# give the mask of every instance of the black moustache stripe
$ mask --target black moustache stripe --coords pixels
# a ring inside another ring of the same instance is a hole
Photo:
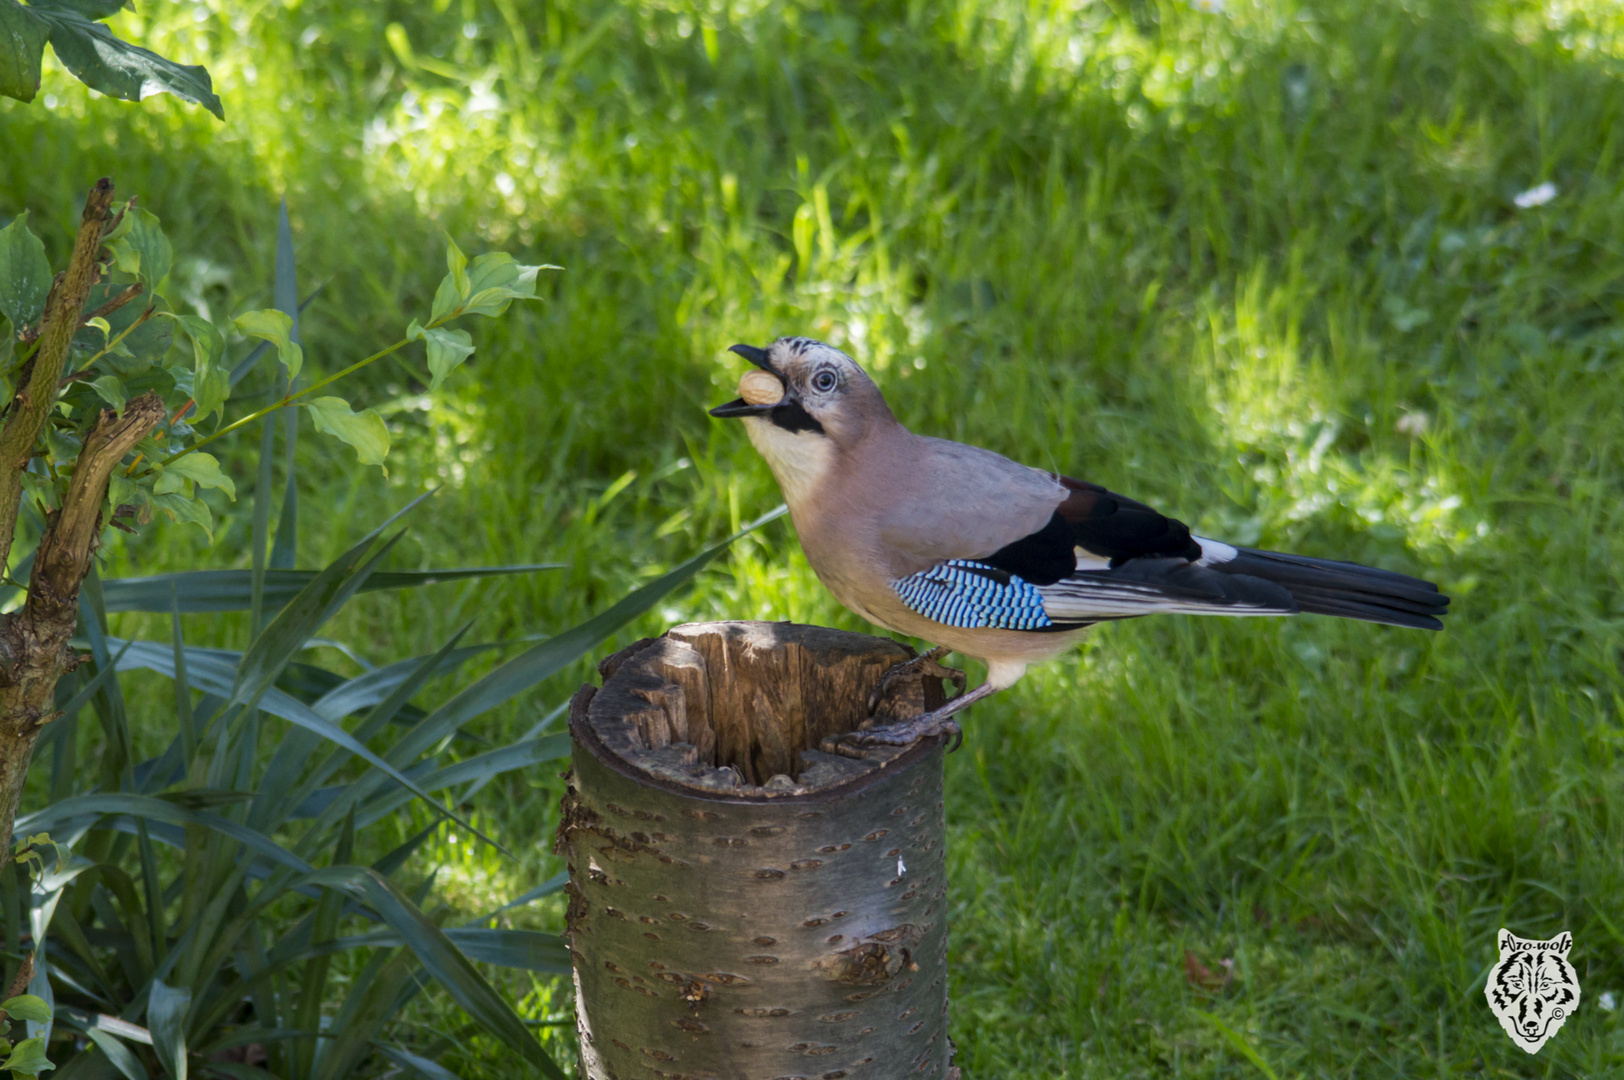
[[[788,432],[813,432],[820,435],[825,435],[822,425],[810,415],[799,401],[788,401],[773,408],[768,416],[771,422]]]

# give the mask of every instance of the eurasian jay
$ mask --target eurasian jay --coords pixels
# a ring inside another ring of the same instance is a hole
[[[1239,616],[1315,613],[1412,628],[1439,630],[1449,599],[1428,581],[1352,563],[1250,549],[1194,535],[1183,523],[1097,485],[1025,466],[985,449],[912,433],[894,417],[877,386],[850,357],[829,345],[803,337],[785,337],[764,349],[742,344],[730,348],[759,368],[741,379],[741,398],[710,410],[714,417],[738,417],[782,488],[798,537],[818,578],[843,605],[881,627],[938,645],[921,661],[928,663],[950,650],[984,661],[989,671],[984,684],[913,720],[862,731],[860,740],[902,745],[932,734],[959,734],[951,715],[1020,679],[1029,664],[1062,654],[1097,622],[1161,613]]]

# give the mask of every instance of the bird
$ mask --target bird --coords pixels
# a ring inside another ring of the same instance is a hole
[[[778,481],[800,543],[816,576],[842,605],[877,626],[936,646],[910,664],[933,664],[950,650],[981,661],[988,670],[984,683],[915,718],[863,729],[859,742],[904,745],[936,735],[963,739],[954,714],[1017,682],[1031,664],[1060,657],[1098,623],[1163,613],[1234,616],[1286,616],[1311,613],[1417,629],[1440,630],[1450,600],[1430,581],[1350,562],[1254,549],[1196,535],[1182,522],[1100,485],[1018,463],[989,449],[914,433],[897,420],[873,379],[846,352],[807,337],[780,337],[766,347],[736,344],[729,349],[755,366],[740,379],[741,397],[709,410],[712,417],[741,419],[750,441]]]

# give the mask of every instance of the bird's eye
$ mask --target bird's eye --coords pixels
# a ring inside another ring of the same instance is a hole
[[[825,393],[833,391],[837,384],[837,378],[832,372],[825,370],[817,373],[812,380],[813,388],[820,392]]]

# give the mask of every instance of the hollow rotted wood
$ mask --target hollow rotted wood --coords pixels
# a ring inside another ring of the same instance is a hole
[[[604,688],[583,687],[570,709],[575,750],[557,846],[570,868],[568,935],[574,957],[581,1076],[593,1080],[813,1080],[948,1079],[949,1067],[943,741],[837,752],[831,738],[869,721],[868,699],[884,673],[914,654],[904,646],[869,636],[791,624],[731,622],[682,626],[625,650],[601,664]],[[943,701],[941,681],[912,673],[889,686],[874,721],[912,716]]]

